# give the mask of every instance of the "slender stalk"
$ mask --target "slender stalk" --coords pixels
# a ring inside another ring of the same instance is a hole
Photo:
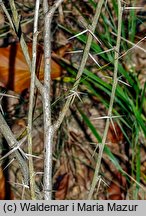
[[[29,68],[30,74],[31,72],[31,68],[32,70],[31,64],[31,60],[29,55],[28,48],[23,36],[22,31],[20,34],[20,18],[17,11],[14,0],[10,0],[12,1],[9,1],[13,17],[13,22],[10,15],[8,17],[8,10],[6,15],[11,25],[11,23],[13,23],[12,27],[14,31],[14,27],[15,27],[15,31],[18,36],[20,40],[20,44],[25,58]],[[43,87],[41,83],[35,75],[35,83],[37,87],[41,94],[43,94]]]
[[[19,143],[15,138],[14,135],[9,127],[6,122],[3,116],[0,111],[0,130],[7,142],[11,149],[12,148],[16,146],[19,146],[21,141],[20,139]],[[20,168],[24,178],[24,184],[27,185],[28,185],[29,174],[28,167],[26,162],[18,150],[15,151],[16,158],[19,163]]]
[[[112,117],[112,112],[115,95],[115,93],[118,81],[117,76],[118,69],[119,53],[120,48],[121,34],[122,15],[122,11],[121,2],[122,1],[118,0],[118,29],[117,38],[115,54],[114,74],[113,81],[113,82],[111,95],[109,107],[108,114],[109,117]],[[99,147],[99,152],[96,164],[96,166],[93,179],[92,182],[88,197],[88,199],[92,199],[92,197],[94,190],[96,186],[99,173],[99,171],[101,166],[101,162],[103,154],[104,147],[106,142],[108,130],[109,130],[110,118],[107,118],[104,132],[101,145]]]
[[[50,95],[51,75],[51,25],[53,16],[56,10],[60,5],[63,1],[64,0],[57,0],[54,4],[50,9],[48,12],[48,0],[44,0],[43,3],[43,9],[45,17],[44,20],[44,83],[43,102],[44,122],[44,139],[45,153],[44,158],[45,156],[44,163],[44,199],[47,200],[51,200],[52,194],[52,150],[53,142],[54,128],[52,127],[51,116],[51,99]]]
[[[35,82],[36,63],[37,53],[37,46],[38,28],[38,22],[39,12],[40,0],[36,0],[35,10],[34,19],[34,24],[33,37],[32,54],[32,60],[31,77],[30,88],[29,103],[28,120],[28,127],[27,125],[28,133],[28,154],[30,155],[32,155],[32,128],[33,114],[34,100]],[[30,183],[31,197],[32,199],[36,199],[35,194],[35,185],[34,172],[33,157],[31,156],[29,158],[29,165]]]
[[[10,24],[10,25],[14,31],[15,33],[15,26],[13,24],[11,17],[6,8],[2,0],[0,0],[0,4],[3,10],[6,15],[6,17],[7,17]]]
[[[17,11],[14,0],[9,1],[12,13],[12,19],[2,0],[0,2],[0,3],[7,17],[12,28],[16,34],[20,39],[20,42],[23,53],[29,68],[30,72],[34,72],[35,70],[35,58],[37,57],[33,57],[33,63],[31,63],[31,60],[29,55],[28,48],[25,41],[22,33],[20,30],[20,18]],[[28,185],[28,173],[29,173],[27,164],[26,163],[23,159],[19,152],[20,151],[16,151],[16,155],[17,155],[20,166],[21,166],[24,177],[24,182],[27,182],[24,184]],[[37,77],[33,77],[35,80],[36,85],[42,95],[43,89],[43,87],[39,80],[38,81]],[[5,127],[3,130],[3,134],[8,143],[9,139],[7,138],[4,130],[7,130],[5,131],[10,133],[9,134],[13,135],[11,131],[6,128],[6,124]],[[36,44],[37,38],[36,41],[34,40],[33,51],[34,55],[36,55],[34,50],[36,46]],[[10,139],[13,141],[15,140],[15,136],[13,140],[13,138]],[[34,183],[32,189],[34,192]],[[29,127],[28,126],[30,132],[31,131]],[[34,198],[34,195],[31,197]],[[31,119],[30,116],[29,119]],[[30,134],[29,132],[28,134]],[[38,18],[38,15],[37,16]],[[36,27],[36,24],[35,25]],[[33,93],[32,94],[33,96]],[[31,110],[30,111],[31,113]],[[38,188],[37,189],[38,191]]]
[[[93,34],[89,34],[87,40],[86,45],[84,50],[83,55],[81,62],[76,78],[76,82],[74,83],[73,90],[76,91],[80,82],[80,80],[84,70],[88,57],[92,41],[93,36],[91,35]],[[66,102],[61,112],[60,113],[58,118],[54,125],[54,129],[57,130],[60,126],[69,108],[70,104],[72,100],[72,97],[69,97]],[[104,0],[100,0],[97,5],[95,13],[93,20],[92,25],[88,27],[89,30],[93,33],[94,33],[99,17]]]

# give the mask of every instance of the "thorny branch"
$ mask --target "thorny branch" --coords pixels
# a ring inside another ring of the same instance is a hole
[[[35,82],[36,63],[37,53],[37,46],[38,28],[38,22],[39,12],[40,0],[36,0],[35,12],[34,17],[34,24],[33,37],[32,54],[32,60],[31,75],[30,90],[29,103],[28,120],[28,128],[27,126],[28,132],[28,154],[30,155],[29,160],[29,166],[30,182],[31,198],[33,199],[37,198],[35,196],[35,186],[34,171],[32,153],[32,128],[33,116],[34,100]]]
[[[109,107],[108,114],[108,118],[107,118],[104,131],[101,146],[100,144],[99,152],[96,164],[96,166],[93,179],[92,182],[88,197],[88,199],[92,199],[92,197],[94,190],[96,186],[99,173],[100,168],[101,166],[101,162],[104,148],[106,141],[108,131],[110,122],[110,119],[112,115],[112,112],[115,95],[117,85],[118,81],[117,77],[118,69],[119,53],[120,47],[121,35],[121,31],[122,15],[122,11],[121,2],[122,1],[118,0],[118,27],[117,40],[115,54],[115,60],[114,69],[113,82],[111,95]]]
[[[19,145],[21,141],[20,139],[19,143],[15,138],[14,135],[9,127],[6,122],[3,116],[0,111],[0,126],[1,124],[0,130],[7,142],[11,149],[12,148],[15,146],[19,146]],[[29,174],[28,167],[26,162],[18,150],[15,151],[16,158],[18,161],[24,178],[24,181],[25,185],[28,185]]]
[[[22,49],[24,55],[29,68],[31,73],[32,80],[33,84],[35,82],[37,87],[42,95],[43,90],[43,86],[42,85],[35,75],[36,59],[36,52],[37,38],[36,33],[34,37],[33,48],[32,53],[33,51],[32,59],[32,63],[29,55],[27,46],[23,36],[22,31],[19,37],[20,37],[20,42]],[[20,18],[17,11],[14,1],[15,0],[10,1],[10,5],[13,17],[13,20],[11,17],[9,14],[9,13],[2,0],[0,2],[0,3],[7,17],[12,28],[16,34],[17,36],[20,26]],[[20,154],[18,150],[16,150],[15,153],[18,161],[22,170],[22,171],[24,178],[24,184],[27,185],[29,184],[28,179],[31,183],[32,176],[31,174],[33,171],[32,167],[32,172],[29,173],[27,164]],[[17,145],[18,147],[19,142],[16,140],[14,136],[4,119],[2,115],[0,117],[1,117],[0,121],[3,122],[3,127],[1,127],[1,131],[8,143],[11,147],[13,146],[10,144],[15,142]],[[32,100],[34,92],[33,92],[34,87],[31,86],[32,89],[33,90],[29,92],[32,92],[30,96],[31,98],[28,121],[28,140],[31,142],[29,138],[30,138],[32,129],[31,127],[32,111],[31,109],[33,105],[31,100]],[[33,200],[35,198],[34,193],[35,190],[34,185],[35,185],[33,181],[33,184],[30,183],[32,189],[31,192]],[[36,9],[36,13],[35,16],[38,20],[38,17],[39,9]],[[34,23],[34,30],[36,31],[37,20],[35,20]],[[40,3],[36,3],[36,8],[37,8]],[[29,147],[29,155],[31,155],[30,153],[31,151]],[[30,160],[30,164],[32,164],[31,161],[31,157]],[[37,2],[40,2],[40,0],[39,1],[37,0]],[[30,178],[29,179],[29,174],[30,174]]]
[[[31,91],[29,104],[28,125],[28,131],[29,155],[32,155],[32,134],[31,136],[32,128],[32,111],[33,107],[34,85],[34,79],[36,85],[40,92],[43,98],[44,118],[44,140],[45,148],[44,177],[44,183],[45,199],[51,199],[52,189],[52,148],[53,136],[54,132],[51,123],[51,100],[50,96],[51,66],[51,24],[53,16],[56,10],[61,4],[64,0],[59,0],[55,2],[53,6],[49,9],[48,5],[48,1],[44,0],[43,2],[44,12],[45,17],[44,20],[44,77],[44,87],[40,82],[35,75],[36,55],[37,33],[36,25],[34,27],[33,50],[33,58],[32,63],[29,55],[27,46],[22,33],[18,36],[20,40],[21,47],[23,52],[31,74],[31,88],[30,86]],[[2,0],[0,2],[0,3],[9,21],[12,28],[17,35],[20,30],[20,19],[15,5],[14,0],[10,1],[10,5],[13,19],[11,17]],[[0,129],[9,144],[14,143],[18,144],[16,140],[9,127],[6,127],[6,123],[2,115],[0,115],[0,121],[3,122],[3,127]],[[18,158],[22,167],[24,178],[27,183],[29,178],[27,163],[25,167],[24,164],[26,164],[22,161],[18,151],[16,151]],[[32,177],[33,175],[33,164],[30,160],[30,167],[31,193],[32,199],[35,199],[35,194],[34,181]],[[36,23],[37,25],[38,13],[39,9],[37,7],[35,17],[36,15]],[[40,4],[38,0],[36,7]]]
[[[44,165],[44,197],[46,200],[50,200],[52,195],[52,153],[53,137],[55,132],[60,126],[69,108],[70,104],[72,100],[72,97],[68,97],[66,102],[61,112],[60,112],[58,120],[52,126],[51,107],[50,87],[51,79],[51,24],[53,16],[56,10],[61,4],[64,0],[57,0],[49,10],[48,1],[46,0],[43,1],[44,19],[44,87],[35,76],[34,78],[36,56],[36,45],[37,37],[34,33],[34,45],[33,50],[34,56],[32,65],[30,58],[27,48],[27,46],[21,33],[20,39],[20,43],[31,73],[32,73],[31,77],[31,90],[32,92],[30,96],[30,102],[28,124],[29,131],[30,137],[29,142],[30,146],[32,141],[31,142],[32,116],[33,99],[34,91],[34,80],[35,78],[37,88],[38,88],[43,98],[44,125],[44,139],[45,153],[44,158],[45,156]],[[73,91],[76,91],[80,82],[81,77],[83,73],[86,63],[88,57],[93,35],[89,33],[87,40],[82,59],[76,78],[76,82],[75,82],[73,87]],[[14,0],[11,0],[10,4],[13,16],[14,24],[7,11],[6,15],[10,22],[13,29],[17,33],[20,27],[19,23],[20,21],[15,5]],[[104,0],[100,0],[97,5],[95,15],[91,26],[89,26],[89,30],[94,34],[95,29],[99,18],[100,13]],[[34,184],[33,179],[31,184],[32,190],[31,192],[33,200],[35,198],[34,189]],[[33,174],[32,162],[31,163],[31,178]],[[31,148],[29,153],[31,156]],[[33,32],[36,33],[36,31]]]
[[[48,0],[44,0],[43,3],[43,9],[45,17],[44,20],[44,85],[43,100],[44,130],[44,143],[45,149],[44,170],[44,198],[47,200],[51,200],[52,192],[52,151],[53,141],[54,129],[52,125],[51,118],[51,99],[50,94],[51,74],[51,24],[53,16],[56,10],[60,5],[63,1],[64,0],[57,0],[52,7],[48,10]]]
[[[80,80],[84,70],[88,57],[91,45],[94,32],[99,18],[101,9],[104,2],[104,0],[100,0],[97,5],[94,17],[93,18],[92,24],[93,25],[89,26],[89,30],[93,33],[91,34],[89,34],[87,40],[86,45],[84,50],[83,55],[80,66],[78,70],[78,72],[76,78],[76,82],[75,82],[72,90],[76,91],[80,82]],[[72,100],[72,97],[69,97],[66,102],[61,112],[60,113],[58,118],[54,125],[54,129],[57,130],[60,126],[69,108],[70,104]]]

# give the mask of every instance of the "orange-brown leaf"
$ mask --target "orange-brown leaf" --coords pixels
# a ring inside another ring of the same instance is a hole
[[[23,91],[25,89],[29,87],[30,81],[30,73],[24,56],[21,47],[19,43],[18,44],[14,44],[7,47],[0,48],[0,84],[5,87],[19,93]],[[44,65],[43,56],[43,50],[40,45],[39,47],[38,45],[37,65],[37,69],[38,78],[43,81],[43,63]],[[61,69],[60,65],[53,60],[51,62],[51,78],[53,79],[61,76],[62,69]],[[28,50],[31,57],[32,46],[31,44],[28,44]],[[65,53],[61,53],[62,55]]]

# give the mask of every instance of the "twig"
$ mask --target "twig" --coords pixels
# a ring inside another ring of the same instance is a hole
[[[13,24],[11,17],[6,8],[2,0],[0,0],[0,4],[2,8],[8,19],[11,26],[15,33],[15,26]]]
[[[17,140],[14,141],[17,141],[17,145],[15,144],[16,145],[11,147],[12,149],[2,157],[1,156],[0,161],[4,159],[10,155],[14,152],[19,149],[20,151],[20,146],[23,144],[27,137],[23,137],[25,138],[21,138],[23,139],[18,142]]]
[[[82,60],[76,77],[76,82],[75,82],[72,90],[76,91],[80,82],[81,77],[83,73],[89,53],[92,41],[93,35],[91,34],[89,34],[87,40],[85,48],[83,54]],[[60,126],[69,108],[70,104],[73,98],[69,97],[66,102],[61,112],[60,113],[58,118],[54,125],[54,129],[57,130]],[[87,28],[90,30],[90,32],[94,33],[99,17],[102,6],[104,2],[104,0],[100,0],[98,3],[93,20],[92,25]]]
[[[31,72],[31,60],[29,55],[28,48],[24,39],[22,32],[21,31],[21,35],[19,35],[20,31],[19,33],[20,23],[20,18],[17,11],[14,1],[15,0],[10,0],[12,1],[9,1],[13,17],[14,22],[12,22],[12,20],[10,16],[10,14],[7,18],[9,19],[9,22],[13,23],[12,29],[14,25],[15,27],[15,31],[19,37],[20,39],[20,44],[25,58],[29,68],[30,74]],[[41,94],[43,94],[43,86],[36,76],[35,77],[35,83],[37,87]],[[5,15],[9,14],[7,10],[7,14]]]
[[[138,45],[139,44],[142,42],[144,42],[142,41],[146,39],[146,36],[141,39],[136,43],[134,43],[128,40],[121,36],[121,39],[131,45],[133,46],[130,48],[130,50],[128,50],[121,56],[119,58],[123,57],[123,55],[128,54],[126,53],[132,50],[131,49],[137,48],[146,53],[146,49]],[[110,33],[113,34],[115,36],[116,36],[118,35],[113,32]]]
[[[34,100],[35,82],[36,63],[37,53],[37,47],[38,29],[38,22],[39,12],[40,0],[36,0],[35,8],[34,21],[33,39],[32,52],[32,59],[31,76],[30,88],[29,103],[28,120],[28,127],[27,125],[28,133],[28,154],[32,155],[32,128],[33,114]],[[35,194],[35,184],[34,173],[33,158],[31,157],[29,157],[29,165],[30,183],[31,197],[33,200],[36,199]]]
[[[1,124],[0,130],[3,135],[5,138],[9,146],[12,148],[16,146],[19,146],[21,141],[18,142],[15,138],[12,132],[6,122],[4,118],[0,112],[0,126]],[[25,184],[28,185],[28,181],[29,177],[28,167],[26,161],[22,157],[18,150],[17,151],[16,149],[15,154],[23,175]]]
[[[56,10],[60,5],[63,1],[64,0],[57,0],[54,4],[50,9],[48,12],[48,0],[44,0],[43,3],[43,8],[45,17],[44,20],[44,71],[44,83],[43,102],[44,122],[44,143],[45,149],[44,170],[44,196],[45,200],[51,200],[52,192],[52,150],[53,140],[54,130],[52,126],[51,117],[51,102],[50,93],[51,73],[51,24],[53,16]]]
[[[115,55],[114,73],[113,82],[112,90],[111,95],[110,102],[109,106],[108,115],[110,117],[112,116],[112,112],[115,95],[115,93],[118,81],[117,77],[118,67],[118,60],[120,47],[121,33],[122,15],[121,1],[119,0],[118,1],[118,30],[117,39]],[[92,182],[88,197],[88,199],[92,199],[92,196],[97,183],[97,179],[98,177],[101,164],[102,157],[105,144],[109,127],[110,122],[110,118],[109,118],[107,118],[104,132],[101,145],[99,147],[99,152],[96,164],[96,166],[93,179]]]
[[[17,12],[16,6],[15,5],[14,0],[10,0],[12,1],[9,1],[12,13],[13,20],[9,14],[8,10],[4,7],[4,11],[10,23],[12,28],[17,35],[20,39],[20,42],[23,53],[29,68],[30,72],[31,72],[33,68],[31,62],[30,56],[29,55],[28,48],[24,39],[22,32],[18,31],[20,30],[20,18]],[[28,167],[26,163],[23,159],[19,152],[17,151],[15,151],[16,156],[17,154],[18,162],[19,162],[22,169],[22,174],[23,172],[25,184],[29,184],[28,183],[29,176]],[[3,132],[2,132],[6,140],[10,142],[11,143],[7,137],[6,136],[10,134],[11,134],[12,140],[10,141],[16,142],[17,145],[17,141],[13,135],[9,127],[9,131],[6,127],[6,121],[5,124],[5,128],[3,128]],[[39,90],[42,95],[43,93],[43,86],[37,78],[38,77],[35,77],[35,81],[36,85]],[[0,1],[0,5],[4,5],[2,1],[2,0]],[[5,121],[3,118],[3,122]],[[20,36],[19,34],[20,32]]]

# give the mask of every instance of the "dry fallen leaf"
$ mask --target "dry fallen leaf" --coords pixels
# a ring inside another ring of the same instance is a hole
[[[109,184],[108,193],[108,198],[111,200],[123,200],[125,198],[125,194],[127,186],[127,181],[125,177],[126,176],[123,176],[120,172],[116,171],[115,173],[116,179],[113,183],[112,181],[110,185]]]
[[[25,89],[29,87],[30,81],[30,73],[24,56],[21,47],[19,43],[15,44],[13,44],[7,47],[0,48],[0,85],[7,88],[19,93],[20,93]],[[37,70],[36,68],[38,78],[43,81],[43,63],[44,65],[43,56],[43,48],[40,46],[38,46],[37,61]],[[54,79],[61,76],[62,70],[61,66],[53,60],[51,62],[51,78]],[[68,47],[67,46],[62,50],[60,51],[59,56],[63,56],[65,52]],[[31,44],[28,44],[28,50],[31,57],[32,46]]]

